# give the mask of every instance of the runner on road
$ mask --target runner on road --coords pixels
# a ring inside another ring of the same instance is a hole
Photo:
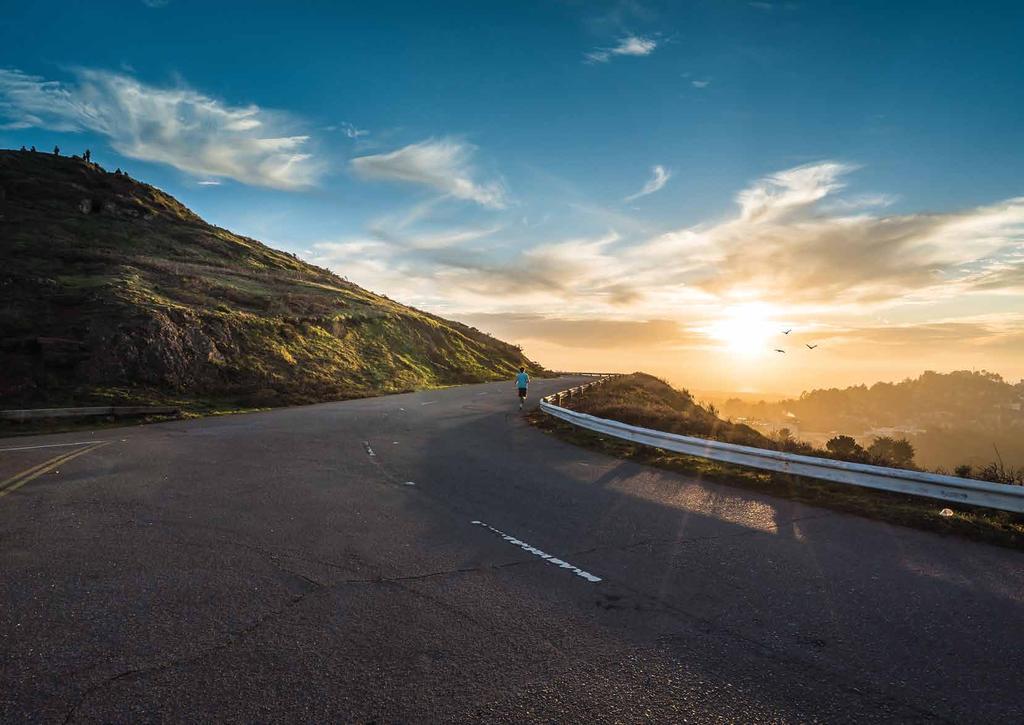
[[[524,367],[520,367],[520,370],[516,377],[516,382],[519,398],[519,409],[522,410],[527,396],[529,380],[529,376],[526,372]]]

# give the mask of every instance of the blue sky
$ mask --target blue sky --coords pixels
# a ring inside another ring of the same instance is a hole
[[[376,290],[525,342],[528,350],[554,366],[628,364],[640,353],[654,370],[678,379],[698,356],[697,386],[800,389],[793,377],[817,383],[910,374],[926,363],[938,368],[984,366],[1020,375],[1021,239],[1024,151],[1023,6],[1012,3],[637,2],[219,3],[149,1],[11,4],[0,31],[0,146],[92,148],[95,159],[163,187],[212,222],[306,256]],[[773,359],[774,330],[784,323],[827,343],[812,362]],[[707,362],[718,354],[736,368]]]

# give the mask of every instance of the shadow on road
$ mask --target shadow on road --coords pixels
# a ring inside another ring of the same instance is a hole
[[[511,390],[488,386],[274,411],[251,416],[146,427],[1,500],[0,510],[0,677],[0,720],[123,720],[130,711],[137,719],[379,721],[678,721],[683,719],[764,721],[1023,720],[1017,682],[1022,662],[1024,568],[1017,552],[861,519],[613,459],[546,436],[521,420]],[[472,522],[481,521],[602,580],[595,584]]]
[[[520,603],[501,612],[537,634],[535,645],[549,641],[563,654],[545,666],[546,677],[572,676],[595,648],[643,657],[656,671],[697,674],[713,689],[740,686],[748,703],[785,718],[849,718],[843,707],[904,717],[1002,720],[1024,716],[1021,700],[1012,696],[1023,659],[1017,633],[1024,624],[1024,571],[1015,552],[850,516],[613,459],[557,441],[497,411],[458,419],[426,440],[417,459],[408,463],[425,482],[420,492],[459,520],[481,520],[605,579],[597,586],[578,581],[539,561],[486,573],[492,585]],[[463,562],[468,568],[489,560],[493,547],[481,540],[483,550]],[[443,534],[474,541],[474,532],[452,532],[446,519]],[[507,556],[529,561],[530,555],[513,550]],[[581,631],[594,641],[580,641]]]

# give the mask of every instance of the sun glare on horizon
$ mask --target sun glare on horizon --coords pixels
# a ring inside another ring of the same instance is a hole
[[[756,357],[771,351],[770,339],[780,331],[780,324],[776,321],[773,308],[765,303],[752,302],[735,305],[727,308],[722,318],[709,324],[706,329],[708,336],[724,345],[725,349],[747,357]]]

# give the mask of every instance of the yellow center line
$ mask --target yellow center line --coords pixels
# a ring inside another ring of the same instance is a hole
[[[99,442],[71,452],[61,454],[22,472],[0,483],[0,497],[7,495],[63,463],[108,444],[105,442]]]

